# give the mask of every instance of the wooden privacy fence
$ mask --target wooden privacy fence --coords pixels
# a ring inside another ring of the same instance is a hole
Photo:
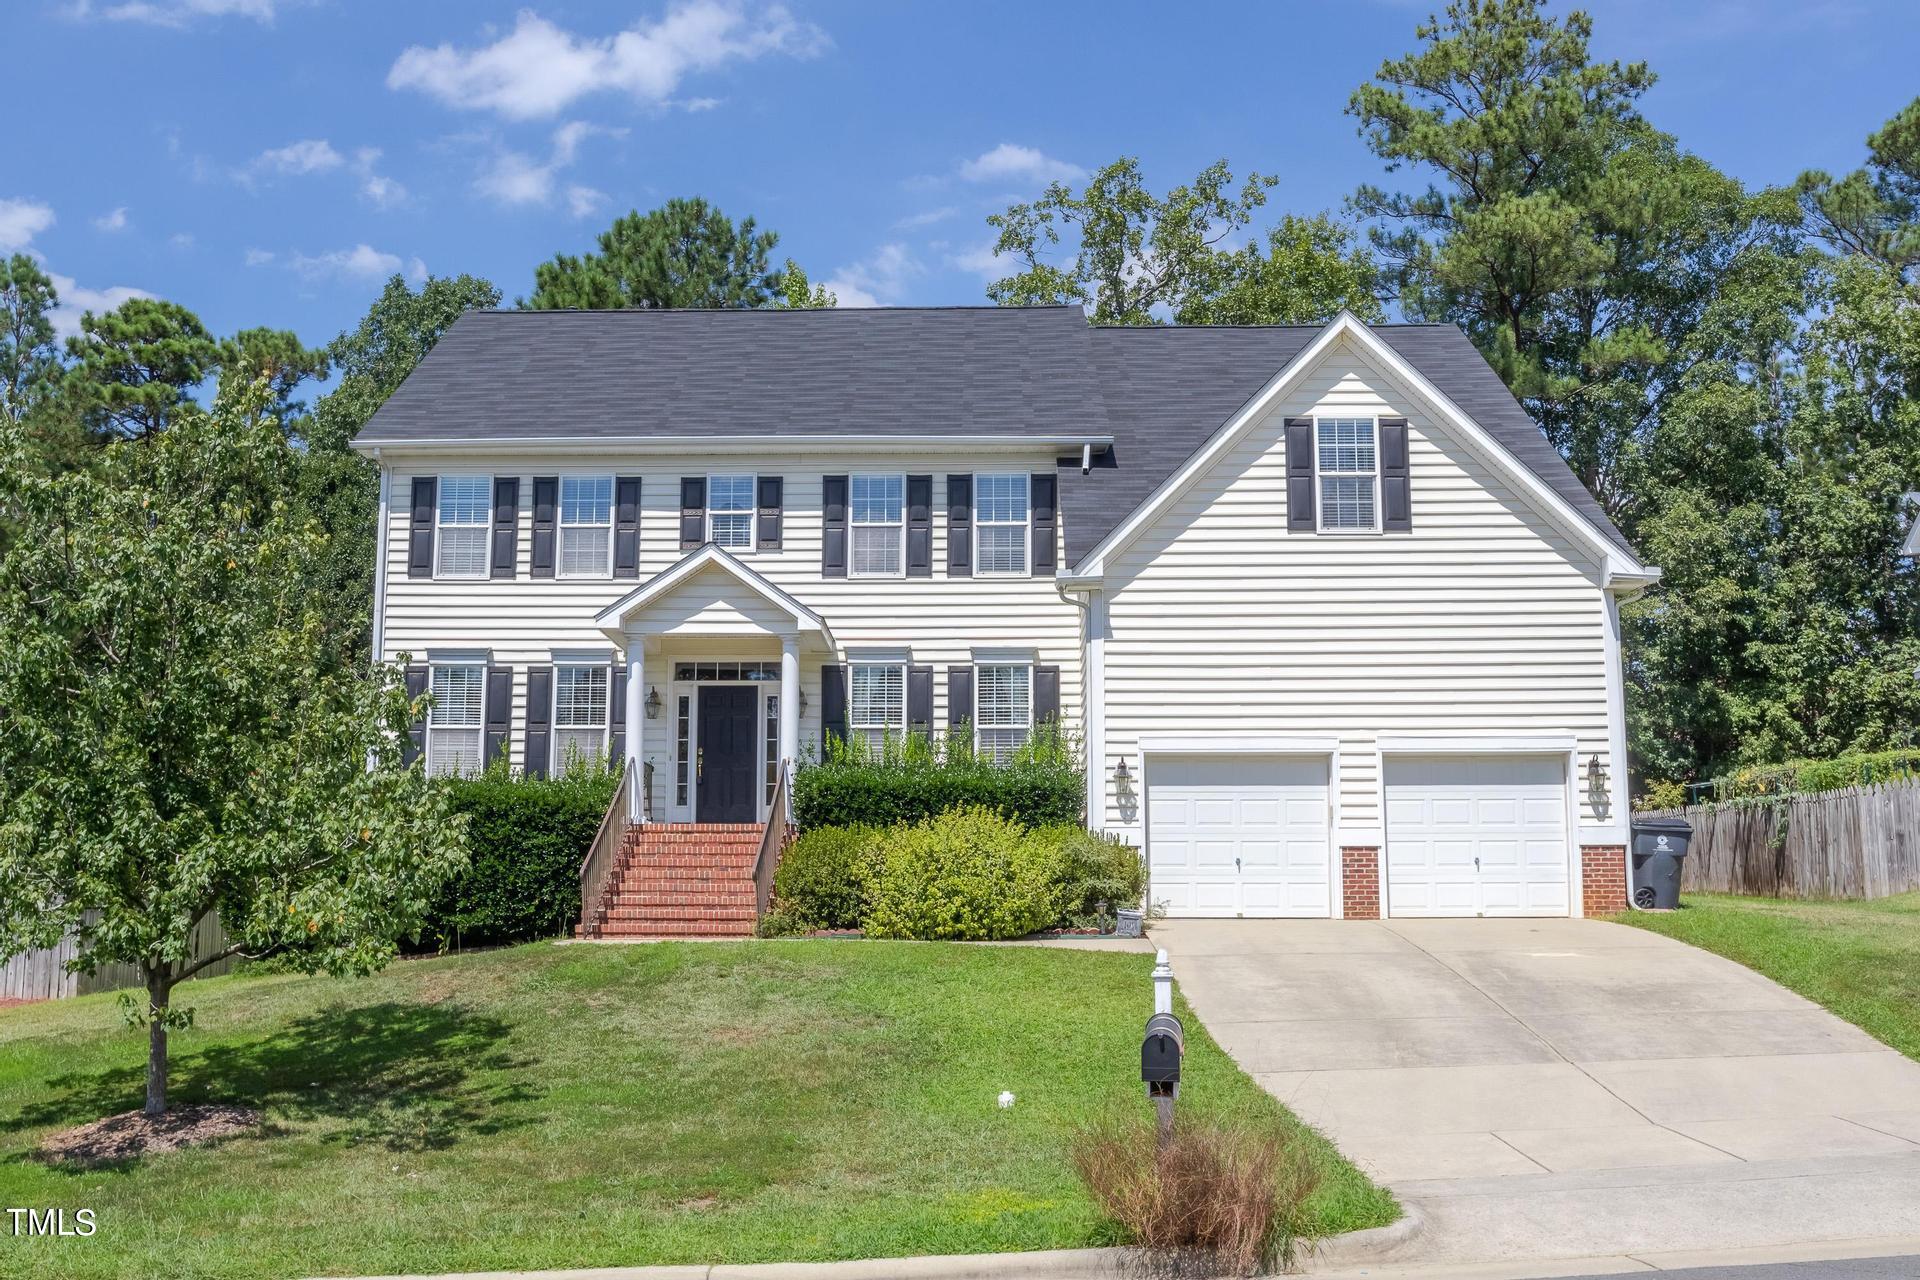
[[[78,951],[76,938],[69,933],[56,947],[22,953],[0,965],[0,999],[42,1000],[143,986],[143,978],[136,967],[119,964],[102,964],[91,976],[68,971],[67,964]],[[224,948],[228,943],[216,915],[210,914],[202,920],[193,934],[191,956],[196,958]],[[194,977],[213,976],[231,971],[238,959],[230,957],[201,969]]]
[[[1920,777],[1813,793],[1760,797],[1660,811],[1658,815],[1683,817],[1695,832],[1684,865],[1682,889],[1786,898],[1867,899],[1920,889]]]

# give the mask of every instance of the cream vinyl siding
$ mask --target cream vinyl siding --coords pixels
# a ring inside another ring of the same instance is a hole
[[[1139,838],[1143,735],[1337,738],[1340,752],[1334,786],[1334,843],[1380,843],[1380,735],[1574,735],[1582,768],[1594,753],[1616,774],[1621,763],[1608,758],[1606,606],[1597,559],[1525,501],[1497,469],[1393,379],[1343,341],[1158,519],[1106,561],[1110,635],[1105,645],[1106,827]],[[1306,415],[1408,417],[1413,532],[1396,534],[1288,533],[1283,419]],[[1112,768],[1125,757],[1134,777],[1127,795],[1116,792]],[[1581,821],[1593,823],[1581,786]]]
[[[494,665],[514,668],[513,765],[523,765],[527,666],[548,664],[554,650],[608,651],[612,645],[590,622],[598,612],[679,559],[680,478],[715,473],[783,476],[783,546],[778,552],[742,548],[731,553],[825,618],[842,650],[907,649],[913,663],[934,667],[934,725],[947,725],[947,667],[971,662],[975,650],[1031,652],[1033,662],[1060,666],[1063,721],[1078,726],[1081,700],[1079,610],[1048,577],[946,577],[946,475],[995,471],[1052,472],[1054,450],[976,455],[822,452],[627,457],[532,451],[509,458],[458,457],[412,464],[396,446],[385,450],[392,494],[406,495],[414,476],[460,473],[520,477],[516,579],[433,580],[407,577],[408,509],[404,500],[392,501],[386,540],[386,602],[381,655],[390,661],[407,652],[419,663],[430,649],[489,649]],[[881,472],[933,476],[931,578],[822,578],[822,475]],[[643,477],[638,579],[530,578],[532,477],[596,472]],[[661,691],[661,718],[644,722],[642,756],[656,765],[656,799],[663,796],[672,774],[672,664],[675,660],[778,657],[780,646],[731,605],[702,605],[696,578],[661,606],[685,602],[684,641],[668,638],[647,657],[647,683]],[[799,728],[802,753],[818,748],[822,652],[806,648],[800,665],[807,706]]]

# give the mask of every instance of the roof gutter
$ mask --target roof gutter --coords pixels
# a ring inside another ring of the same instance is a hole
[[[664,436],[568,436],[556,435],[355,440],[350,448],[364,455],[522,452],[528,449],[574,449],[644,454],[696,451],[707,453],[764,452],[770,450],[823,450],[880,446],[908,452],[945,452],[993,448],[1076,449],[1109,449],[1115,441],[1111,434],[1014,434],[840,433],[836,434],[723,436],[700,434]]]

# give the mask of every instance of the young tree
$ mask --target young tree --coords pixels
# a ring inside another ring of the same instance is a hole
[[[1371,254],[1357,242],[1353,228],[1324,214],[1304,218],[1290,214],[1268,233],[1266,253],[1251,243],[1234,252],[1216,252],[1174,314],[1178,324],[1259,325],[1323,323],[1345,309],[1366,322],[1384,319],[1379,297],[1379,272]]]
[[[759,232],[752,217],[736,224],[702,199],[673,199],[650,213],[629,212],[598,237],[599,253],[560,255],[536,268],[534,294],[518,304],[531,309],[752,308],[767,306],[783,290],[779,272],[769,268],[769,256],[778,239],[776,232]]]
[[[1170,314],[1209,286],[1219,248],[1250,223],[1278,179],[1253,172],[1236,192],[1225,159],[1206,168],[1192,181],[1157,197],[1147,190],[1137,158],[1122,157],[1092,175],[1081,194],[1056,181],[1034,202],[1016,204],[986,220],[999,232],[994,251],[1023,264],[1017,273],[988,285],[988,297],[1000,305],[1090,303],[1095,324],[1158,324],[1157,310]],[[1049,253],[1067,237],[1073,238],[1073,258],[1064,267],[1048,260]]]
[[[770,305],[775,309],[810,309],[833,308],[838,305],[837,296],[827,288],[813,286],[807,275],[792,258],[787,258],[781,273],[781,283],[778,295]]]
[[[165,430],[182,406],[190,403],[190,393],[219,368],[221,348],[194,313],[176,303],[136,297],[105,314],[84,313],[79,336],[69,339],[68,352],[76,364],[70,372],[70,386],[80,396],[83,416],[96,438],[146,438]]]
[[[0,811],[0,956],[77,936],[80,971],[113,961],[138,967],[146,989],[139,1016],[149,1028],[145,1112],[167,1109],[168,1031],[191,1016],[173,1000],[176,984],[222,957],[280,955],[301,969],[363,974],[386,962],[398,937],[416,930],[440,885],[464,864],[464,829],[441,789],[402,761],[407,727],[418,714],[396,669],[344,671],[331,658],[313,578],[325,552],[325,535],[292,515],[287,500],[299,459],[276,423],[259,414],[264,386],[222,399],[212,414],[184,408],[150,441],[109,444],[97,466],[48,478],[23,465],[20,430],[0,426],[0,507],[34,533],[0,549]],[[230,943],[214,955],[191,955],[194,927],[216,911]]]

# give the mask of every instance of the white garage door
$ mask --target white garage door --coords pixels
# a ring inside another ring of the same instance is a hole
[[[1558,755],[1556,756],[1388,758],[1385,775],[1388,914],[1395,916],[1566,916],[1570,910],[1565,763]]]
[[[1176,916],[1327,916],[1331,914],[1326,761],[1271,757],[1197,756],[1149,761],[1147,781],[1150,897]]]

